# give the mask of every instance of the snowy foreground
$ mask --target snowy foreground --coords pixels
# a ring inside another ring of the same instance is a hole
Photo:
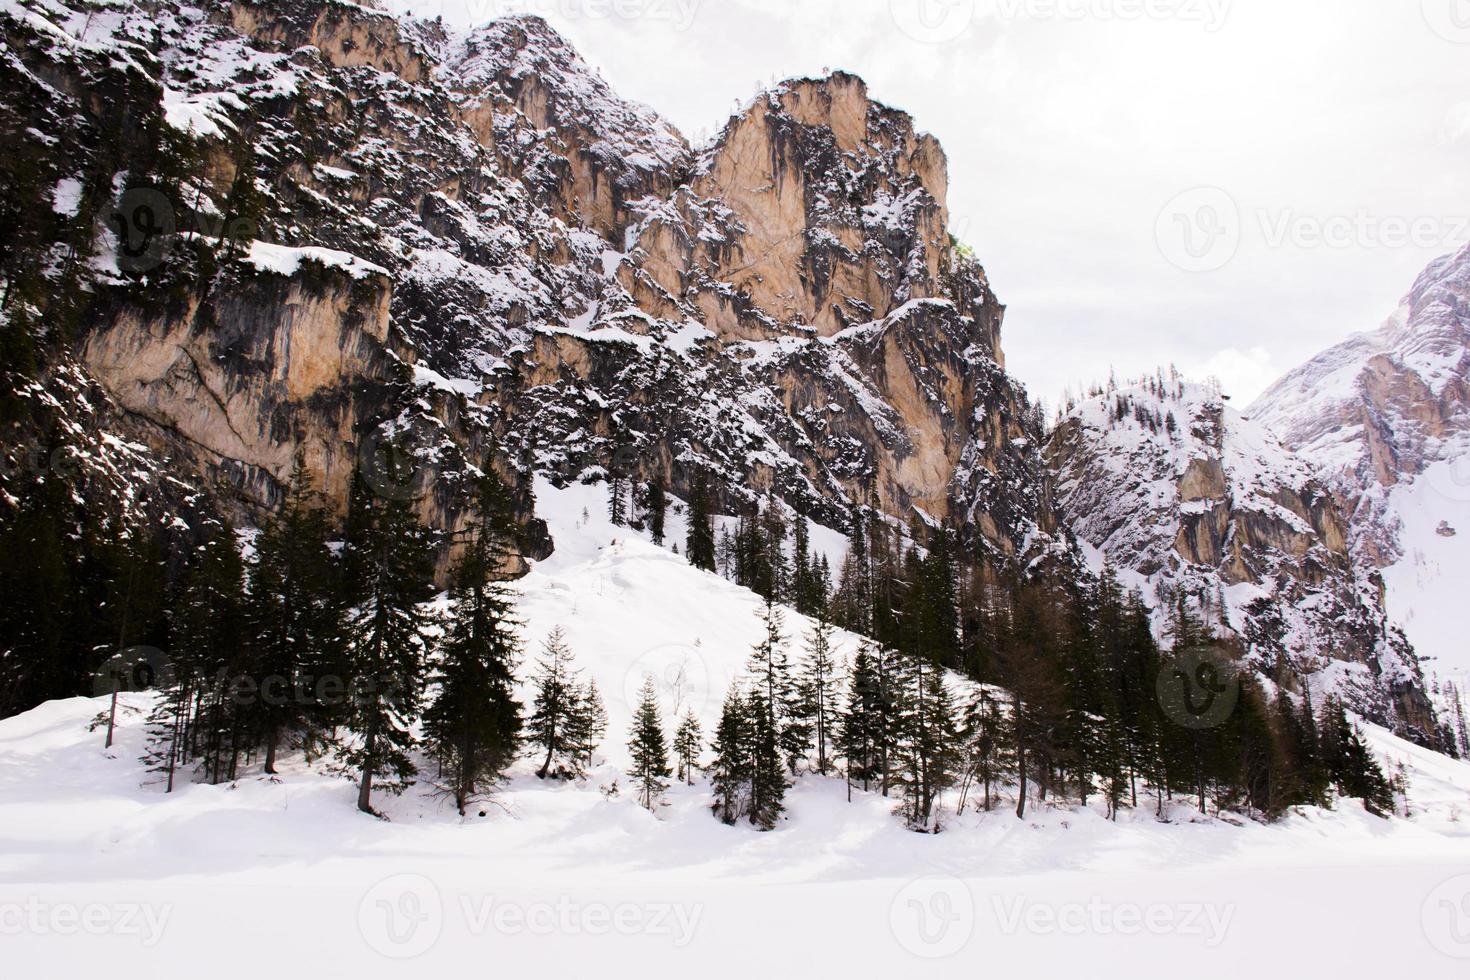
[[[583,785],[541,784],[526,763],[504,791],[465,821],[424,786],[383,804],[390,822],[356,813],[353,785],[294,758],[275,784],[252,774],[233,787],[185,785],[167,797],[139,766],[147,695],[128,695],[119,742],[109,754],[87,726],[104,700],[57,701],[0,723],[0,945],[7,976],[572,976],[579,967],[616,977],[985,975],[1241,977],[1245,975],[1462,976],[1470,961],[1470,768],[1372,730],[1372,743],[1391,770],[1403,761],[1410,780],[1411,818],[1380,821],[1349,800],[1333,811],[1306,810],[1272,826],[1198,817],[1180,805],[1160,824],[1148,806],[1111,824],[1097,811],[1034,808],[1022,822],[1005,806],[990,815],[964,814],[935,837],[905,832],[884,798],[847,792],[843,781],[805,777],[788,796],[789,818],[771,834],[721,825],[707,813],[708,787],[675,787],[658,817],[602,790],[619,779],[633,698],[646,672],[661,682],[666,720],[691,705],[712,731],[723,694],[758,634],[755,596],[605,523],[600,487],[540,492],[560,550],[521,583],[529,660],[546,631],[561,623],[584,671],[600,683],[611,717],[604,762]]]

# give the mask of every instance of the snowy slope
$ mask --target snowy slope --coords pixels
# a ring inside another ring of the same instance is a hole
[[[541,488],[540,505],[561,547],[520,584],[529,640],[563,623],[584,669],[604,690],[612,720],[603,763],[582,785],[543,785],[524,766],[483,813],[461,821],[447,802],[419,787],[388,805],[391,823],[356,814],[351,784],[291,760],[277,783],[246,777],[236,787],[185,785],[169,797],[137,765],[146,697],[130,696],[119,743],[110,756],[85,728],[101,701],[57,701],[0,723],[0,827],[0,908],[7,968],[21,976],[134,975],[147,955],[150,974],[257,977],[265,954],[283,975],[399,976],[492,970],[507,975],[722,976],[896,976],[923,970],[932,957],[1043,976],[1157,974],[1187,966],[1191,977],[1235,977],[1267,955],[1275,972],[1319,967],[1323,941],[1359,975],[1447,976],[1449,940],[1432,900],[1457,868],[1470,867],[1470,768],[1372,729],[1373,745],[1387,761],[1406,761],[1415,817],[1380,821],[1353,804],[1300,813],[1272,826],[1197,819],[1182,805],[1160,824],[1146,807],[1109,824],[1098,812],[1037,807],[1024,823],[1007,810],[958,818],[938,837],[906,833],[881,796],[847,795],[842,781],[804,778],[789,796],[790,818],[770,834],[722,826],[707,813],[708,787],[676,787],[659,817],[598,791],[619,776],[629,685],[649,669],[663,680],[665,717],[674,708],[676,664],[686,667],[682,699],[712,721],[726,678],[740,671],[755,633],[755,597],[605,523],[600,487]],[[62,935],[66,909],[92,906],[101,934]]]

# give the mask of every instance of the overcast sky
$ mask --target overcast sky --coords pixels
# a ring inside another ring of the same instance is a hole
[[[1173,361],[1193,375],[1216,374],[1241,406],[1283,371],[1350,333],[1378,326],[1428,262],[1470,239],[1470,0],[389,0],[395,7],[465,25],[510,12],[538,12],[575,43],[621,94],[654,106],[692,139],[717,131],[735,105],[774,80],[842,68],[865,77],[872,97],[909,111],[948,151],[952,231],[976,249],[1008,311],[1002,340],[1011,371],[1054,407],[1062,390],[1105,378],[1111,366],[1124,378]]]

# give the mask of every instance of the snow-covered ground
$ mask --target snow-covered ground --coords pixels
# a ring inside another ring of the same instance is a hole
[[[138,765],[147,695],[128,695],[119,742],[109,754],[87,726],[102,701],[57,701],[0,723],[0,945],[8,976],[405,976],[409,975],[814,976],[891,977],[940,970],[1039,977],[1176,975],[1203,978],[1329,970],[1348,976],[1455,976],[1470,956],[1470,768],[1372,730],[1373,746],[1392,768],[1403,762],[1411,783],[1411,818],[1380,821],[1347,800],[1334,811],[1304,811],[1272,826],[1195,818],[1181,805],[1161,824],[1146,806],[1110,824],[1099,812],[1036,807],[1021,822],[1009,809],[954,818],[940,836],[909,834],[891,814],[892,801],[847,790],[842,781],[804,777],[789,795],[789,818],[771,834],[721,825],[707,812],[707,786],[675,787],[658,817],[603,789],[619,778],[631,701],[646,672],[659,679],[666,717],[692,706],[711,730],[728,680],[739,672],[758,633],[756,597],[607,522],[600,486],[538,491],[559,550],[521,583],[529,663],[541,638],[557,623],[606,698],[611,721],[603,762],[583,785],[543,785],[524,764],[499,795],[465,820],[422,787],[384,803],[390,822],[357,814],[352,784],[292,760],[275,784],[252,774],[233,787],[186,785],[166,796]]]
[[[1401,625],[1425,661],[1425,671],[1456,682],[1463,691],[1470,691],[1470,636],[1465,629],[1465,605],[1470,592],[1470,455],[1434,463],[1422,474],[1391,489],[1387,511],[1399,524],[1398,540],[1403,558],[1383,571],[1390,612]]]

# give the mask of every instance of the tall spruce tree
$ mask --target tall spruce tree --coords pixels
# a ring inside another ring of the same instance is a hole
[[[651,811],[655,810],[662,793],[669,787],[665,780],[672,775],[668,760],[666,740],[662,725],[657,688],[650,674],[645,679],[641,689],[627,748],[632,758],[631,777],[638,788],[640,805]]]
[[[657,473],[647,486],[644,513],[644,520],[654,544],[662,546],[664,542],[667,510],[667,492],[662,473]]]
[[[510,590],[498,580],[504,556],[501,544],[511,533],[512,521],[504,486],[494,474],[486,474],[478,491],[480,522],[453,571],[447,624],[433,675],[439,692],[425,714],[425,732],[462,815],[471,797],[488,790],[514,758],[522,725],[520,707],[514,692],[514,673],[520,654],[519,627]]]
[[[165,774],[167,792],[173,791],[176,769],[200,757],[209,782],[219,782],[224,768],[221,757],[237,721],[234,700],[229,694],[229,681],[241,669],[244,650],[244,579],[243,564],[233,530],[227,522],[211,520],[204,524],[202,539],[182,569],[179,591],[169,612],[171,662],[165,687],[149,720],[150,736],[145,758],[153,768]]]
[[[714,793],[712,812],[724,823],[732,825],[749,813],[753,752],[752,745],[753,725],[748,713],[749,701],[737,685],[732,684],[726,695],[712,745],[714,758],[709,770]]]
[[[904,802],[905,819],[910,829],[936,832],[940,829],[936,812],[936,804],[941,794],[953,784],[959,765],[960,741],[952,695],[944,681],[942,671],[920,656],[906,661],[899,672],[904,690],[897,748],[900,761],[898,775]]]
[[[810,739],[816,750],[816,773],[826,775],[831,771],[838,724],[837,688],[838,680],[833,644],[834,627],[826,619],[824,609],[820,609],[811,629],[807,634],[805,650],[797,685],[799,709],[802,723],[810,734]]]
[[[689,520],[686,541],[686,557],[692,566],[712,572],[716,570],[714,524],[707,477],[703,470],[698,470],[695,475],[689,502]]]
[[[577,752],[581,747],[572,740],[580,707],[581,690],[563,628],[556,626],[548,635],[542,644],[542,655],[534,681],[536,692],[532,710],[526,722],[527,741],[544,754],[536,776],[545,779],[549,773],[566,779],[580,775]]]
[[[570,772],[579,778],[592,766],[596,749],[600,746],[605,735],[608,722],[605,706],[595,681],[589,679],[575,693],[566,731],[567,756]]]
[[[848,780],[860,782],[865,792],[881,778],[879,746],[882,738],[882,700],[873,644],[868,640],[863,640],[854,658],[848,686],[847,704],[842,712],[837,729],[838,750],[845,761]]]
[[[275,775],[277,754],[282,744],[298,736],[309,746],[329,722],[323,707],[305,693],[319,689],[314,679],[343,677],[344,614],[337,562],[328,546],[328,524],[321,498],[312,485],[301,457],[297,456],[282,511],[266,521],[255,541],[255,556],[249,570],[249,586],[246,616],[249,630],[248,683],[253,690],[246,696],[252,741],[265,743],[264,772]]]
[[[358,810],[375,814],[370,802],[374,786],[396,795],[409,785],[418,771],[411,755],[418,742],[414,732],[422,709],[426,659],[434,636],[435,619],[425,605],[434,595],[431,533],[420,523],[408,500],[363,493],[354,498],[356,534],[344,543],[344,560],[355,569],[362,591],[348,615],[346,661],[350,690],[348,723],[357,735],[343,756],[358,776]]]
[[[674,750],[679,762],[679,777],[689,785],[694,785],[694,773],[698,768],[698,760],[703,748],[703,733],[701,725],[692,709],[687,709],[681,719],[674,738]]]
[[[979,785],[982,793],[976,807],[988,813],[992,810],[994,802],[993,788],[1008,778],[1013,771],[1012,738],[1009,728],[1009,721],[1002,709],[1000,699],[989,687],[982,687],[966,710],[963,731],[965,750],[965,778],[967,788],[971,781]],[[960,806],[964,806],[965,796],[962,792]]]
[[[772,704],[758,691],[752,691],[747,701],[746,714],[750,721],[750,822],[762,830],[772,830],[779,821],[785,809],[784,800],[788,785],[779,740],[778,721]]]

